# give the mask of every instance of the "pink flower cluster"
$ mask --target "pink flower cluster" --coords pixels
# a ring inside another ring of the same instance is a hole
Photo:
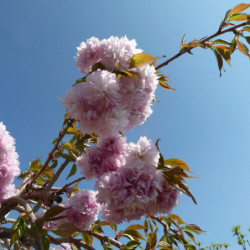
[[[145,137],[141,137],[137,144],[132,143],[126,144],[124,137],[118,136],[101,139],[100,143],[86,150],[86,153],[79,157],[76,164],[81,168],[82,172],[87,179],[99,178],[96,184],[96,188],[99,192],[97,195],[98,202],[102,204],[102,217],[111,223],[120,223],[125,220],[129,221],[134,219],[138,219],[145,215],[167,212],[169,213],[178,202],[179,191],[167,184],[160,170],[156,170],[159,159],[159,153],[153,142]]]
[[[81,173],[85,175],[86,179],[100,178],[101,175],[108,172],[116,171],[121,166],[125,164],[126,148],[126,141],[124,137],[120,136],[110,136],[112,137],[102,138],[98,144],[92,147],[87,148],[85,153],[78,157],[76,162],[77,166],[81,168]]]
[[[76,227],[80,229],[86,230],[90,228],[91,223],[98,219],[97,218],[98,214],[100,210],[100,205],[97,201],[96,196],[96,192],[87,190],[79,190],[77,194],[73,195],[68,199],[64,199],[60,205],[66,208],[70,208],[65,210],[59,215],[62,216],[68,216],[64,218],[59,220],[45,222],[44,226],[49,230],[53,230],[56,227],[66,223],[70,223],[74,225]]]
[[[136,49],[136,43],[134,39],[130,41],[125,37],[120,38],[112,37],[106,40],[99,41],[98,39],[93,37],[85,43],[81,43],[76,58],[76,65],[82,73],[87,74],[86,82],[73,86],[66,94],[62,101],[62,103],[69,113],[71,117],[79,121],[79,129],[84,133],[94,133],[100,136],[106,136],[115,135],[120,131],[130,130],[135,126],[139,126],[151,115],[152,111],[150,106],[158,83],[154,67],[147,64],[133,69],[129,69],[131,60],[134,54],[141,52],[141,50]],[[119,70],[129,70],[139,73],[140,79],[124,77],[119,78],[113,71],[119,62]],[[106,70],[99,70],[91,72],[92,67],[96,62],[100,62],[104,65]]]
[[[0,191],[0,203],[5,199],[9,198],[15,194],[15,187],[13,183],[14,178],[20,174],[18,155],[15,150],[15,141],[14,139],[9,133],[6,129],[5,125],[1,122],[0,123],[0,184],[1,182]]]
[[[100,61],[104,65],[106,69],[112,72],[117,64],[119,62],[119,69],[128,69],[130,64],[131,59],[134,54],[140,53],[143,51],[136,48],[136,40],[128,40],[126,36],[121,38],[111,36],[109,39],[105,39],[101,41],[97,38],[93,37],[87,40],[87,42],[82,42],[77,49],[78,51],[76,57],[75,56],[76,62],[76,67],[84,74],[88,74],[91,70],[93,65]]]

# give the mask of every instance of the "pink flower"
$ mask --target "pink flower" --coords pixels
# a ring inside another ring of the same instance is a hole
[[[133,79],[124,77],[120,79],[120,93],[122,97],[122,102],[124,106],[126,106],[129,111],[130,116],[129,117],[129,122],[125,130],[131,130],[134,126],[138,126],[144,123],[147,118],[152,114],[151,104],[154,97],[154,93],[156,88],[158,84],[157,76],[155,73],[154,67],[147,65],[143,65],[143,66],[132,69],[136,72],[140,74],[140,79]]]
[[[98,214],[100,210],[100,204],[97,203],[96,196],[96,192],[87,190],[79,190],[78,193],[72,196],[68,199],[63,200],[62,205],[65,207],[69,207],[71,208],[65,210],[61,215],[67,215],[69,216],[65,218],[61,220],[60,219],[60,224],[69,223],[71,223],[78,228],[85,230],[89,229],[92,222],[93,223],[97,218]]]
[[[103,218],[107,220],[111,223],[120,223],[123,221],[128,221],[141,218],[142,215],[147,215],[147,210],[146,206],[148,203],[156,200],[159,192],[161,191],[161,173],[152,168],[147,166],[143,169],[134,167],[130,168],[126,166],[119,168],[117,172],[112,172],[101,176],[100,181],[97,181],[96,188],[99,192],[97,196],[99,202],[104,205],[102,210]]]
[[[14,194],[14,185],[12,185],[14,178],[20,174],[18,155],[15,150],[15,141],[14,139],[9,133],[6,129],[6,128],[1,121],[0,124],[0,181],[1,185],[0,190],[0,202],[1,204],[2,200],[8,198]]]
[[[84,74],[88,74],[91,70],[93,65],[99,61],[100,59],[99,57],[100,43],[98,39],[94,37],[93,37],[89,39],[88,39],[86,43],[82,42],[80,45],[80,47],[77,47],[78,52],[75,58],[76,62],[76,67],[80,69],[80,71]]]
[[[169,184],[163,179],[161,183],[162,189],[160,193],[159,191],[156,201],[152,202],[149,203],[147,207],[149,215],[150,214],[165,213],[166,211],[169,215],[170,214],[173,208],[177,205],[178,205],[178,201],[180,193],[180,191],[173,187]]]
[[[72,249],[70,244],[68,243],[62,243],[61,245],[56,248],[56,250],[71,250]]]
[[[118,84],[119,80],[116,75],[107,71],[98,70],[88,75],[86,83],[73,86],[70,91],[67,92],[62,102],[64,106],[69,112],[71,117],[80,121],[78,127],[83,133],[95,133],[101,136],[107,136],[118,133],[118,131],[122,131],[128,123],[127,116],[128,118],[128,112],[120,103],[121,98],[118,92],[119,86]]]
[[[85,153],[78,157],[76,162],[77,166],[81,168],[81,173],[85,175],[86,179],[100,178],[101,175],[108,172],[115,171],[122,165],[125,164],[126,147],[126,143],[125,139],[121,136],[113,136],[111,137],[101,138],[100,143],[92,147],[86,149]]]
[[[136,167],[143,167],[148,164],[152,165],[155,169],[157,167],[160,155],[155,145],[152,141],[153,140],[149,140],[145,137],[140,137],[140,138],[137,143],[138,144],[130,143],[128,144],[127,149],[127,155],[126,162],[127,166],[132,165]]]
[[[101,62],[108,70],[113,71],[113,70],[118,62],[119,65],[119,69],[127,70],[129,68],[131,60],[134,54],[140,53],[143,51],[139,49],[136,49],[136,45],[137,45],[135,40],[128,40],[126,36],[121,38],[111,36],[109,39],[105,39],[101,41],[100,52],[100,60]]]

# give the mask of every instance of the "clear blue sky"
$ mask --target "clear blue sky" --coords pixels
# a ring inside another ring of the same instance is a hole
[[[58,97],[63,97],[65,92],[81,75],[75,67],[74,56],[78,45],[93,35],[101,39],[110,37],[127,35],[129,39],[136,38],[139,48],[154,56],[171,56],[178,52],[182,35],[186,34],[187,41],[217,32],[220,22],[227,10],[240,2],[233,0],[202,1],[198,0],[178,0],[174,1],[160,0],[133,0],[127,1],[91,0],[56,0],[52,1],[46,0],[14,0],[8,1],[0,0],[0,114],[0,118],[16,140],[17,150],[20,156],[22,170],[27,169],[29,160],[33,160],[38,156],[45,158],[51,147],[50,141],[56,136],[61,126],[64,111]],[[195,48],[194,55],[185,55],[173,62],[162,71],[169,76],[173,86],[178,91],[168,92],[158,88],[156,96],[160,103],[153,104],[154,113],[144,125],[128,133],[128,141],[137,141],[140,136],[146,136],[154,140],[161,138],[160,147],[165,158],[179,158],[187,162],[191,169],[200,178],[189,180],[190,188],[199,205],[194,205],[190,199],[182,195],[179,206],[173,211],[182,217],[188,223],[195,223],[208,232],[199,239],[206,244],[213,242],[227,242],[233,244],[231,229],[235,224],[242,224],[245,230],[250,224],[250,202],[249,198],[250,182],[250,161],[249,157],[250,135],[250,117],[249,113],[250,99],[250,60],[239,53],[233,55],[231,68],[225,65],[226,71],[220,79],[213,52]],[[235,245],[230,249],[239,249]]]

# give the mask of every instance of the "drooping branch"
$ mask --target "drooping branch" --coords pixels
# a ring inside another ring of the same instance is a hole
[[[75,239],[71,237],[65,238],[54,238],[50,236],[49,235],[50,242],[54,244],[59,245],[63,243],[72,243],[76,245],[76,246],[80,248],[79,249],[83,248],[89,250],[94,250],[96,249],[91,246],[85,243],[81,240],[79,239]]]
[[[204,44],[210,40],[216,37],[229,32],[233,32],[238,28],[242,27],[248,24],[249,24],[249,20],[238,25],[236,25],[228,29],[222,30],[224,31],[219,30],[215,33],[214,34],[199,41],[199,43]],[[181,56],[186,53],[191,51],[191,50],[195,48],[191,48],[187,50],[182,50],[178,53],[172,57],[156,67],[154,68],[157,70],[163,67],[168,65],[168,64]]]

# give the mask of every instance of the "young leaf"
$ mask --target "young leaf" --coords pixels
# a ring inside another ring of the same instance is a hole
[[[100,62],[98,62],[92,66],[92,68],[91,73],[98,70],[98,69],[105,70],[106,69],[105,66]]]
[[[195,244],[196,244],[195,238],[192,233],[188,231],[184,231]]]
[[[229,50],[230,55],[235,51],[236,47],[236,40],[234,37],[231,42],[231,44]]]
[[[238,49],[245,55],[249,57],[250,60],[250,58],[249,51],[247,46],[238,40],[236,41]]]
[[[130,65],[130,68],[134,68],[142,65],[147,64],[160,58],[156,57],[153,57],[145,53],[139,53],[137,54],[136,54],[132,57]]]
[[[55,234],[62,237],[67,237],[71,236],[71,235],[79,230],[79,229],[75,227],[72,223],[67,223],[60,225],[51,231]]]
[[[133,225],[132,225],[126,228],[125,230],[136,230],[145,229],[145,226],[143,226],[139,224],[135,224]]]
[[[24,219],[21,217],[19,217],[15,222],[12,227],[11,230],[11,244],[12,244],[17,240],[19,240],[24,233],[27,228],[27,224],[26,224]]]
[[[226,62],[231,66],[230,59],[230,55],[229,48],[226,46],[220,45],[215,47],[220,55],[221,55]]]
[[[250,26],[246,26],[242,28],[244,30],[248,32],[250,32]]]
[[[238,22],[243,21],[244,21],[248,19],[249,15],[243,14],[234,14],[236,15],[231,15],[233,16],[229,17],[228,21],[240,21]]]
[[[177,221],[179,225],[182,224],[186,224],[180,217],[174,214],[171,214],[167,217],[173,219]]]
[[[221,39],[216,39],[218,40],[215,40],[211,43],[214,44],[219,44],[230,45],[232,44],[226,41]]]
[[[240,12],[245,10],[246,9],[250,7],[250,4],[241,3],[237,5],[232,9],[231,10],[228,14],[228,16],[232,16],[232,15]]]
[[[194,197],[189,190],[188,185],[186,183],[181,177],[177,176],[170,175],[165,172],[164,173],[163,175],[167,182],[174,187],[180,191],[184,193],[192,199],[195,204],[197,204],[197,203]]]
[[[125,232],[124,233],[129,235],[132,236],[134,240],[138,241],[138,239],[140,239],[144,241],[145,241],[145,239],[138,231],[134,230],[125,230]]]
[[[248,43],[249,45],[250,43],[250,36],[246,36],[245,38]]]
[[[218,65],[218,66],[220,73],[220,77],[221,75],[221,70],[223,66],[223,61],[222,56],[218,53],[219,52],[213,49],[214,53],[215,54]]]
[[[75,164],[74,163],[70,171],[70,172],[67,177],[66,180],[75,174],[77,170],[77,168]]]
[[[56,216],[56,215],[60,215],[59,214],[67,209],[69,209],[58,205],[51,207],[50,209],[46,211],[43,217],[44,220],[46,220]]]
[[[138,72],[130,71],[120,70],[116,70],[115,72],[118,78],[122,77],[126,77],[131,78],[140,79],[140,74]]]
[[[187,164],[183,161],[178,159],[172,158],[170,159],[166,159],[164,162],[165,165],[169,165],[173,167],[178,167],[184,170],[191,172]]]

